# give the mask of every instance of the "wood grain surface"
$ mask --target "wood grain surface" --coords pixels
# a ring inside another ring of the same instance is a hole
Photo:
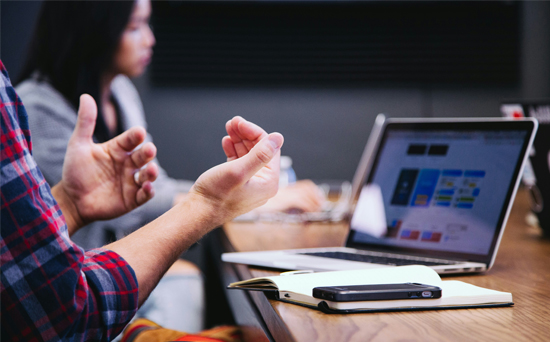
[[[275,341],[302,341],[313,342],[320,341],[406,341],[550,341],[550,241],[541,238],[540,231],[528,225],[524,219],[529,209],[526,195],[522,190],[517,197],[493,268],[484,274],[456,276],[444,276],[444,280],[460,280],[480,286],[513,293],[514,307],[381,313],[351,314],[329,314],[295,305],[268,299],[260,292],[253,295],[253,299]],[[269,224],[231,223],[223,229],[237,251],[343,245],[347,232],[346,224]],[[243,279],[260,276],[278,274],[273,270],[241,266],[239,275]]]

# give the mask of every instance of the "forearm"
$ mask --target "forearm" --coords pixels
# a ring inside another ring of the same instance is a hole
[[[154,221],[124,238],[104,247],[117,253],[125,259],[133,269],[137,277],[139,288],[139,304],[141,305],[149,295],[165,272],[181,254],[204,235],[222,223],[218,218],[224,215],[216,215],[217,208],[201,196],[194,194],[189,194],[186,199]]]
[[[262,130],[238,117],[229,122],[231,134],[235,135],[235,130],[243,130],[248,138],[244,140],[255,146],[250,151],[241,156],[236,156],[236,151],[245,148],[243,140],[237,146],[227,137],[221,141],[229,161],[208,170],[199,177],[184,200],[156,220],[126,237],[106,246],[124,258],[134,270],[139,286],[139,303],[143,303],[162,276],[179,255],[209,231],[231,219],[263,204],[277,193],[280,149],[283,143],[283,136],[275,132],[258,142],[256,138]]]

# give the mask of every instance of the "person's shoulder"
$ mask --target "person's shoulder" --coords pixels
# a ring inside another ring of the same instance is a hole
[[[62,94],[58,91],[46,80],[40,80],[36,78],[29,78],[17,85],[15,89],[26,107],[31,106],[43,106],[47,107],[54,106],[57,108],[64,108],[68,110],[74,111],[73,106],[66,100]]]
[[[21,99],[24,106],[28,114],[30,123],[44,120],[66,121],[72,124],[76,123],[76,110],[70,102],[46,80],[40,80],[36,78],[30,78],[20,83],[16,88],[17,93]]]

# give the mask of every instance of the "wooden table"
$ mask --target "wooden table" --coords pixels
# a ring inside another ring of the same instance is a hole
[[[493,268],[484,275],[444,276],[445,280],[456,279],[484,287],[512,293],[515,305],[511,307],[499,308],[356,314],[327,314],[300,306],[269,299],[261,292],[233,290],[227,290],[229,302],[237,323],[242,326],[247,340],[258,341],[379,341],[550,341],[550,240],[542,239],[540,232],[524,222],[528,207],[526,193],[519,191]],[[346,224],[286,224],[254,223],[230,223],[221,230],[224,250],[250,251],[257,250],[342,245],[346,235]],[[273,270],[223,263],[223,282],[228,282],[266,275],[279,274]]]

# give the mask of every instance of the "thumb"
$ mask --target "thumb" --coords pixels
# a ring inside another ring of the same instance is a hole
[[[237,165],[241,172],[240,173],[246,181],[256,174],[259,170],[265,166],[268,166],[278,174],[279,163],[279,158],[274,158],[279,154],[281,146],[283,145],[284,139],[280,133],[271,133],[259,142],[245,155],[233,161]]]
[[[87,141],[91,141],[94,132],[97,116],[97,106],[95,101],[92,96],[86,94],[80,95],[80,102],[78,112],[77,122],[71,139],[82,140]]]

